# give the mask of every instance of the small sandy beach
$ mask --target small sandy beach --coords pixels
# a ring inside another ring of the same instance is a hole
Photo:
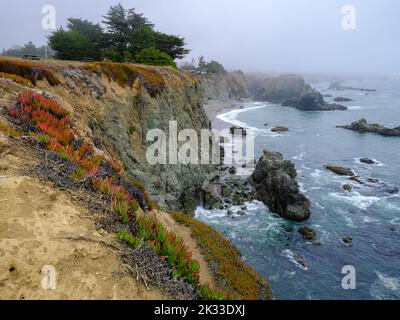
[[[213,100],[208,100],[204,105],[205,110],[209,119],[213,122],[215,121],[217,115],[222,113],[223,111],[228,112],[228,111],[239,107],[245,103],[244,101],[230,100],[219,100],[211,99]]]

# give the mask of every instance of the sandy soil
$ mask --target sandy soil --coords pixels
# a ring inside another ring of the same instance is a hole
[[[116,251],[97,240],[119,245],[114,236],[101,231],[96,231],[93,214],[71,202],[66,195],[46,184],[32,178],[18,175],[16,169],[23,165],[29,165],[29,157],[24,158],[0,131],[0,299],[165,299],[160,292],[148,290],[127,273],[125,268],[120,262]],[[42,285],[43,278],[47,279],[41,268],[47,265],[54,266],[56,273],[56,289],[45,290]],[[76,241],[67,239],[77,235],[89,237],[96,241]]]

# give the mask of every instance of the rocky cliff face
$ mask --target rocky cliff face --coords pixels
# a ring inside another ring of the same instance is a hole
[[[197,77],[185,72],[165,67],[154,67],[138,65],[126,65],[107,63],[84,64],[75,62],[65,63],[54,62],[51,67],[56,73],[62,86],[53,87],[42,81],[39,84],[41,89],[58,99],[74,116],[84,134],[97,144],[101,150],[105,150],[122,161],[128,174],[144,183],[153,198],[164,208],[180,210],[184,208],[180,200],[183,194],[200,189],[212,166],[202,165],[166,165],[162,164],[150,165],[146,158],[146,151],[155,141],[146,142],[146,137],[149,130],[160,129],[166,134],[167,142],[169,137],[169,121],[177,121],[177,131],[184,129],[195,129],[200,141],[200,129],[209,129],[210,124],[203,107],[203,90]]]
[[[123,90],[124,100],[120,100],[121,96],[112,96],[105,100],[103,112],[96,118],[90,120],[91,127],[95,130],[100,130],[106,141],[128,167],[130,172],[144,181],[147,187],[158,202],[167,208],[174,209],[188,209],[180,200],[183,194],[200,188],[210,169],[210,166],[173,164],[169,165],[150,165],[146,158],[146,150],[153,142],[146,142],[146,137],[149,130],[154,129],[161,129],[169,139],[169,121],[177,121],[177,130],[190,129],[195,129],[200,138],[200,129],[209,129],[209,122],[202,105],[203,97],[201,87],[195,78],[171,79],[166,82],[166,86],[160,95],[152,98],[144,88],[130,90],[128,89]],[[165,69],[165,78],[171,76],[169,70]],[[188,75],[179,74],[178,76],[188,77]]]
[[[296,180],[297,173],[293,163],[284,159],[281,153],[265,150],[261,159],[260,159],[252,176],[253,183],[257,191],[258,198],[268,206],[272,212],[276,213],[286,219],[296,221],[304,221],[310,217],[310,201],[300,192],[298,184]]]
[[[204,92],[205,98],[211,99],[226,100],[233,100],[250,99],[252,95],[251,94],[250,89],[251,85],[247,76],[242,72],[238,71],[236,72],[232,72],[225,75],[209,75],[201,77],[201,82]]]
[[[274,103],[280,103],[288,99],[292,99],[301,95],[304,91],[306,84],[303,78],[299,76],[295,75],[285,75],[271,78],[267,78],[262,81],[262,84],[254,94],[257,100],[273,102]]]
[[[321,94],[304,81],[302,77],[295,75],[283,75],[277,77],[265,79],[262,86],[260,88],[255,94],[255,99],[263,101],[267,101],[275,103],[280,103],[284,106],[294,107],[301,110],[312,111],[322,111],[345,110],[348,108],[337,104],[330,104],[326,102]]]

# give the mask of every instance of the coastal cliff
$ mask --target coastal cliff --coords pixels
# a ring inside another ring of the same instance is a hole
[[[240,71],[236,71],[225,74],[218,74],[202,76],[201,79],[201,83],[204,90],[204,95],[206,99],[227,100],[235,100],[250,99],[252,96],[250,90],[251,86],[247,75]]]
[[[57,269],[72,269],[85,274],[80,265],[66,266],[62,264],[74,250],[75,246],[79,246],[80,253],[90,261],[94,249],[104,246],[101,257],[111,257],[102,261],[109,266],[110,278],[108,284],[112,284],[111,270],[122,270],[130,280],[117,285],[137,288],[128,294],[115,298],[138,299],[158,298],[167,299],[269,299],[271,295],[268,283],[241,259],[240,253],[215,230],[188,216],[169,209],[183,210],[182,196],[199,191],[213,167],[201,165],[149,165],[146,158],[147,147],[152,143],[145,140],[149,130],[160,129],[168,135],[170,121],[176,121],[178,130],[190,128],[199,133],[201,129],[210,129],[210,124],[203,107],[204,92],[198,77],[173,68],[111,63],[87,63],[51,61],[29,63],[16,59],[0,59],[1,153],[1,192],[6,198],[14,192],[12,179],[24,184],[24,190],[41,189],[44,193],[35,193],[38,215],[25,219],[20,207],[13,207],[12,200],[6,202],[6,210],[1,210],[1,223],[7,226],[12,216],[20,216],[19,227],[8,235],[10,241],[22,243],[27,235],[18,231],[40,223],[45,224],[47,215],[39,214],[53,203],[74,211],[69,215],[73,222],[66,230],[67,221],[54,230],[54,236],[63,238],[61,245],[56,239],[54,247],[59,254],[53,261]],[[23,256],[14,256],[7,250],[6,254],[10,272],[0,279],[5,286],[17,286],[27,299],[38,298],[37,294],[24,288],[24,277],[30,277],[22,272]],[[86,298],[111,298],[93,289],[101,281],[94,276]],[[32,231],[28,234],[30,241],[38,241],[38,250],[42,250],[50,240]],[[79,291],[67,292],[63,286],[56,297],[83,298]],[[36,268],[49,257],[45,252],[38,260],[36,251],[31,258]],[[179,248],[183,255],[169,257],[165,247]],[[62,195],[63,204],[59,204],[50,194]],[[18,283],[13,276],[14,270],[18,271]],[[22,197],[29,207],[29,200],[21,193]],[[91,265],[91,270],[97,271],[99,266]],[[1,236],[9,234],[1,229]],[[51,198],[45,199],[44,192]]]

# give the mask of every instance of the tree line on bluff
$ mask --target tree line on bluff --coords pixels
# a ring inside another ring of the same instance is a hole
[[[185,46],[185,39],[177,36],[163,33],[155,30],[154,24],[141,14],[136,13],[134,9],[126,9],[120,4],[115,6],[111,6],[103,21],[105,29],[98,23],[94,23],[87,20],[72,18],[68,19],[67,29],[61,28],[52,33],[48,38],[48,43],[51,49],[55,50],[55,58],[65,60],[107,60],[116,62],[133,61],[139,63],[145,63],[155,65],[165,65],[176,66],[173,59],[181,59],[190,52]]]
[[[174,35],[168,34],[155,30],[155,25],[142,14],[136,13],[134,9],[125,9],[122,4],[110,7],[101,24],[78,18],[69,18],[66,28],[61,27],[48,37],[48,55],[60,60],[93,61],[131,62],[148,65],[177,67],[175,60],[183,59],[190,51],[186,46],[185,38]],[[191,64],[187,62],[182,64],[181,68],[193,73],[206,74],[226,74],[225,68],[215,60],[208,62],[200,56],[197,68],[193,60]],[[31,41],[24,45],[3,51],[1,55],[10,56],[21,56],[28,54],[42,56],[47,48],[46,46],[36,47]]]

